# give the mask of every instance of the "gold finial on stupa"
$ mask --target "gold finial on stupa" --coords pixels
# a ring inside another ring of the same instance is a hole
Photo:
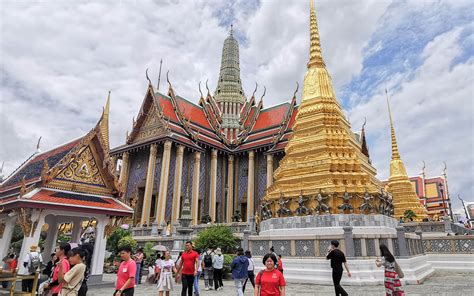
[[[400,155],[399,153],[398,146],[395,133],[391,111],[389,99],[387,89],[385,89],[386,97],[387,104],[388,108],[390,122],[391,134],[392,156],[392,160],[395,159],[400,159]]]
[[[314,0],[310,0],[310,59],[308,63],[308,68],[315,67],[326,67],[322,57],[322,53],[321,48],[320,39],[314,5]]]

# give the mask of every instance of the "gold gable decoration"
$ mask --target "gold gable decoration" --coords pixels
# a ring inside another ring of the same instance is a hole
[[[69,181],[77,181],[88,184],[94,185],[105,186],[105,184],[103,180],[98,167],[91,150],[88,145],[68,166],[57,176],[57,178]]]
[[[167,131],[165,124],[163,121],[161,114],[157,108],[155,103],[153,101],[150,107],[146,113],[141,116],[145,116],[135,135],[130,139],[131,143],[135,143],[165,135]]]

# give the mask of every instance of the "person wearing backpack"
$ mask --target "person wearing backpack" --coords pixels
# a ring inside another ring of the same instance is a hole
[[[232,277],[233,277],[238,296],[243,296],[243,285],[248,276],[248,268],[249,262],[248,258],[244,256],[244,251],[242,248],[238,248],[237,251],[237,257],[235,257],[231,264]]]
[[[30,246],[30,251],[27,255],[24,262],[23,261],[23,266],[25,270],[24,275],[33,275],[38,271],[39,273],[42,263],[42,259],[41,255],[38,251],[38,246],[34,245]],[[32,292],[33,283],[34,279],[25,279],[23,280],[22,281],[22,291],[25,292]]]
[[[223,273],[224,257],[220,248],[216,248],[216,254],[213,258],[213,262],[214,276],[213,274],[214,280],[214,287],[216,291],[218,290],[222,290],[223,288],[223,283],[222,279]]]
[[[403,296],[405,295],[404,291],[403,291],[400,279],[404,277],[404,275],[401,269],[393,256],[386,245],[382,244],[381,243],[380,248],[382,259],[377,259],[375,262],[376,266],[379,267],[383,266],[385,270],[384,271],[384,284],[386,292],[386,295]]]
[[[213,288],[213,256],[212,251],[213,250],[209,249],[205,252],[203,260],[202,264],[203,264],[205,290],[212,290]]]

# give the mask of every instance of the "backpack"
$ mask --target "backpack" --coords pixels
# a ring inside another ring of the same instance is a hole
[[[212,266],[212,256],[210,254],[206,254],[204,257],[203,263],[204,261],[204,266],[207,268],[211,268]]]
[[[41,262],[39,256],[39,255],[34,256],[30,253],[28,254],[30,261],[28,267],[28,271],[30,274],[34,274],[40,268]]]

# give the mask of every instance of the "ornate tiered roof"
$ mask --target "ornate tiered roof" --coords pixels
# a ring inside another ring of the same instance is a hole
[[[275,151],[282,151],[286,142],[292,132],[292,127],[297,109],[295,94],[290,101],[263,110],[262,100],[256,105],[254,93],[250,100],[245,102],[240,113],[242,128],[235,134],[235,138],[231,138],[226,135],[222,126],[222,115],[215,98],[209,91],[205,99],[202,95],[199,101],[199,106],[176,94],[171,84],[166,95],[155,91],[151,81],[149,81],[146,94],[137,118],[133,121],[132,132],[126,136],[126,144],[112,149],[111,154],[117,154],[146,145],[152,142],[158,142],[169,139],[194,149],[203,151],[208,146],[222,151],[237,152],[260,148],[271,149]]]
[[[110,94],[100,119],[94,128],[85,135],[81,137],[42,153],[36,153],[31,156],[7,178],[0,186],[0,206],[2,210],[25,208],[49,208],[61,210],[69,210],[92,213],[104,213],[115,216],[131,216],[134,211],[120,200],[123,194],[115,172],[115,168],[109,154],[109,139],[108,130]]]

